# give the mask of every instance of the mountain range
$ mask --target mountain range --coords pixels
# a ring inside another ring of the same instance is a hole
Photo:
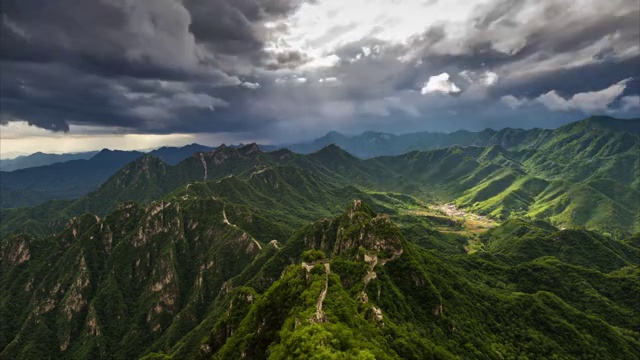
[[[0,171],[12,171],[26,168],[42,166],[74,160],[89,159],[98,153],[98,151],[91,151],[89,152],[57,154],[53,154],[38,152],[29,155],[25,155],[10,159],[0,159]]]
[[[406,230],[410,222],[392,220],[403,216],[378,214],[360,200],[351,201],[341,213],[328,204],[310,212],[334,212],[292,232],[279,227],[295,224],[288,218],[278,218],[278,209],[260,206],[258,194],[248,194],[252,205],[235,204],[232,199],[183,195],[141,206],[127,202],[103,218],[88,214],[70,220],[58,234],[42,238],[16,234],[3,240],[0,253],[2,271],[0,309],[3,320],[0,341],[1,357],[14,359],[51,358],[244,359],[328,358],[408,359],[502,358],[512,356],[535,358],[575,358],[634,359],[640,355],[638,299],[640,248],[585,230],[559,230],[545,223],[508,222],[483,234],[483,251],[472,254],[457,254],[456,239],[423,222],[421,235]],[[307,187],[283,189],[280,210],[296,204],[289,201]],[[448,254],[431,248],[435,243],[445,244]]]
[[[357,136],[349,136],[333,132],[311,142],[285,146],[259,145],[260,149],[267,151],[283,148],[287,148],[297,153],[308,154],[333,144],[360,158],[400,155],[414,151],[432,150],[454,146],[475,146],[482,147],[497,145],[511,151],[538,149],[549,142],[556,141],[564,134],[586,132],[594,133],[599,131],[628,134],[631,139],[640,135],[640,119],[619,119],[601,116],[589,118],[579,122],[570,124],[555,130],[535,129],[528,130],[507,128],[498,131],[489,129],[480,132],[458,131],[450,134],[425,132],[401,135],[367,132]],[[8,208],[37,205],[48,200],[59,199],[77,198],[95,189],[111,175],[135,157],[140,157],[142,153],[134,151],[117,151],[120,157],[118,161],[113,154],[105,161],[99,157],[92,161],[72,161],[64,165],[58,163],[29,170],[26,164],[16,166],[26,167],[22,171],[0,172],[0,200],[4,208]],[[210,152],[216,148],[195,144],[191,144],[183,147],[163,147],[147,153],[160,158],[167,164],[175,165],[197,152]],[[90,153],[64,155],[34,154],[33,158],[59,159],[69,156],[86,156]],[[72,175],[62,181],[56,177],[65,172]],[[74,173],[91,174],[84,177],[73,176]],[[232,147],[241,147],[245,145],[241,144]],[[102,153],[109,152],[106,148]],[[584,140],[589,141],[588,135]],[[29,160],[31,156],[24,159]]]
[[[58,155],[37,153],[23,158],[17,158],[7,166],[7,170],[0,171],[0,202],[4,208],[31,206],[55,199],[71,199],[79,197],[95,189],[112,175],[128,163],[144,155],[144,153],[137,151],[123,151],[104,149],[99,152],[94,152]],[[169,164],[176,164],[198,151],[210,151],[214,148],[196,144],[191,144],[183,147],[164,147],[151,151],[150,155],[159,157]],[[12,166],[20,168],[11,172]],[[39,163],[43,166],[32,165]],[[8,162],[12,160],[2,160]]]
[[[392,137],[367,148],[365,133],[348,144],[337,141],[302,150],[262,148],[256,144],[200,149],[180,160],[181,155],[139,154],[111,174],[93,190],[77,198],[51,200],[32,207],[2,209],[0,217],[0,359],[237,359],[518,359],[638,359],[640,353],[640,121],[596,117],[551,130],[507,130],[452,134],[433,147],[405,152],[399,144],[418,146]]]
[[[363,158],[370,158],[379,156],[398,155],[418,150],[427,150],[448,147],[457,145],[464,146],[479,146],[500,145],[509,149],[523,149],[536,147],[544,142],[546,138],[551,136],[559,131],[535,128],[529,130],[509,128],[500,130],[486,129],[479,132],[461,130],[451,133],[422,132],[399,135],[369,131],[355,136],[344,135],[335,131],[308,143],[300,143],[282,146],[298,153],[311,153],[333,143],[355,156]],[[559,132],[577,126],[586,129],[631,133],[637,137],[640,132],[640,119],[620,119],[604,116],[594,116],[584,120],[561,127]]]
[[[492,146],[455,146],[425,151],[415,151],[402,155],[360,159],[333,144],[308,155],[297,154],[285,149],[265,153],[255,144],[238,147],[222,146],[212,151],[196,153],[173,167],[150,153],[127,165],[92,192],[73,201],[47,203],[35,209],[10,209],[4,212],[2,230],[11,229],[16,219],[40,219],[31,213],[72,216],[88,211],[103,215],[122,201],[148,202],[159,199],[175,189],[193,182],[220,179],[233,174],[244,180],[256,173],[279,166],[290,166],[310,170],[324,177],[325,181],[374,190],[394,191],[413,195],[419,198],[453,202],[459,207],[499,220],[515,217],[547,220],[563,228],[577,226],[603,230],[611,234],[628,234],[640,230],[640,138],[631,132],[619,131],[619,125],[605,131],[599,118],[570,124],[549,132],[525,132],[516,137],[507,130],[491,137]],[[632,126],[639,121],[628,120]],[[49,219],[38,223],[52,223]]]
[[[6,169],[19,168],[15,170],[0,171],[0,203],[3,208],[11,208],[38,205],[49,200],[78,198],[95,189],[117,171],[131,161],[146,154],[139,151],[126,151],[103,149],[102,151],[73,154],[47,154],[37,153],[30,156],[17,158],[13,160],[2,160],[9,162]],[[192,144],[181,147],[169,147],[165,146],[145,153],[159,158],[169,165],[175,165],[197,152],[210,152],[216,148],[197,144]],[[272,150],[276,148],[267,145],[260,148]],[[44,165],[34,165],[40,162]],[[242,144],[232,147],[245,146]]]

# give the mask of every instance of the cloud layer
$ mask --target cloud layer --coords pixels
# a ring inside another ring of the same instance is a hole
[[[594,112],[634,117],[640,114],[639,25],[640,10],[636,0],[547,0],[484,0],[472,3],[464,0],[345,1],[333,0],[146,0],[56,1],[22,0],[3,4],[1,65],[2,69],[0,122],[25,122],[49,131],[78,131],[89,128],[138,134],[217,133],[239,138],[240,134],[280,142],[315,136],[332,129],[356,132],[371,129],[397,132],[417,130],[452,130],[459,128],[554,126]]]

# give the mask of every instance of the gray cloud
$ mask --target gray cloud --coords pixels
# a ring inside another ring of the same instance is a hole
[[[287,19],[304,3],[299,0],[166,0],[54,1],[22,0],[2,4],[2,77],[1,122],[24,120],[36,126],[56,131],[69,131],[69,124],[95,125],[145,133],[206,132],[250,133],[279,142],[289,137],[317,135],[327,130],[362,131],[370,129],[399,131],[492,126],[528,126],[528,121],[516,122],[512,119],[546,118],[550,121],[536,126],[548,126],[582,116],[582,110],[600,111],[579,94],[596,92],[630,78],[608,106],[619,115],[635,115],[640,111],[635,105],[640,75],[637,65],[640,58],[638,18],[640,11],[636,0],[574,1],[495,0],[476,7],[470,20],[461,25],[441,21],[403,42],[379,39],[380,28],[321,55],[339,58],[334,64],[314,66],[314,55],[286,44],[277,51],[266,49],[290,31]],[[421,90],[430,78],[445,73],[460,90],[448,92],[457,96]],[[317,46],[358,27],[355,18],[353,24],[333,26],[310,45]],[[549,93],[547,106],[510,106],[501,99],[537,99]],[[485,79],[490,72],[498,79],[490,84]]]

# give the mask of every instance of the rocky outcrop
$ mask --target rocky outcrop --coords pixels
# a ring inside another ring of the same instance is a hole
[[[154,341],[169,331],[179,337],[202,320],[203,311],[217,296],[233,290],[230,279],[246,268],[261,251],[261,245],[245,231],[228,222],[224,223],[224,203],[213,199],[190,199],[183,201],[159,201],[144,207],[131,203],[122,204],[117,210],[103,218],[88,214],[71,219],[59,234],[47,240],[51,254],[41,253],[33,268],[25,268],[29,277],[20,275],[23,282],[15,289],[31,293],[30,310],[14,333],[4,334],[19,347],[33,341],[34,330],[43,324],[57,333],[51,335],[58,340],[55,348],[48,349],[52,353],[74,354],[78,346],[100,346],[100,352],[118,353],[118,343],[129,337],[140,337],[133,341]],[[0,262],[4,277],[29,265],[34,258],[30,237],[21,235],[4,239],[0,245]],[[101,324],[110,324],[107,332]],[[138,319],[131,319],[132,314],[139,314]],[[222,292],[224,282],[230,286]],[[147,325],[141,332],[141,321]],[[102,337],[108,332],[109,339]]]
[[[26,235],[18,235],[9,237],[2,242],[0,248],[0,259],[2,262],[2,268],[9,268],[21,265],[30,260],[31,254],[29,243],[32,240],[30,236]]]

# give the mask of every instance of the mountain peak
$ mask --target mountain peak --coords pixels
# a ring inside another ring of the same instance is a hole
[[[159,158],[150,154],[146,154],[128,164],[104,183],[101,187],[115,186],[115,188],[121,188],[130,186],[135,183],[137,184],[141,184],[148,180],[156,177],[160,174],[166,173],[167,165]]]
[[[347,138],[345,135],[336,131],[331,131],[326,134],[320,138],[316,140],[316,142],[325,143],[331,143]]]
[[[113,150],[105,148],[96,154],[91,158],[92,160],[109,161],[114,161],[121,158],[129,158],[132,156],[141,156],[145,154],[138,151],[133,151]]]
[[[295,154],[290,150],[286,148],[281,148],[283,149],[278,149],[270,152],[269,154],[275,158],[281,160],[286,160],[292,158]]]
[[[370,208],[366,205],[362,203],[362,201],[358,199],[354,199],[348,207],[346,213],[347,216],[351,219],[353,219],[354,215],[358,212],[359,212],[363,211],[371,216],[372,212]]]
[[[255,153],[261,152],[261,151],[258,145],[254,142],[255,143],[248,144],[243,146],[238,149],[241,153],[245,155],[249,155]]]
[[[316,152],[319,153],[347,153],[346,151],[339,146],[334,143],[329,143],[331,144],[327,145],[318,151]]]
[[[340,227],[333,252],[336,254],[347,253],[354,254],[360,247],[364,248],[369,257],[373,257],[379,260],[383,263],[389,260],[393,260],[402,254],[403,250],[402,237],[401,233],[397,226],[387,215],[375,213],[370,206],[355,198],[348,206],[346,210],[339,219]]]

